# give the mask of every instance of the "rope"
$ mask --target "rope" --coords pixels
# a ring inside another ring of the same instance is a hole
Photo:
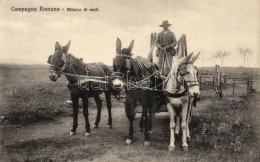
[[[168,57],[166,55],[166,61],[168,64],[169,69],[170,67],[170,72],[172,69],[169,62]],[[167,53],[165,54],[167,55]]]
[[[95,62],[95,63],[101,70],[105,76],[106,76],[106,75],[103,69]]]
[[[106,77],[95,76],[91,76],[81,75],[69,73],[62,72],[62,74],[69,76],[78,77],[87,78],[100,79],[105,79]]]
[[[156,74],[157,73],[159,73],[157,71],[155,72],[149,76],[141,80],[136,83],[137,84],[144,82],[145,80],[150,78]]]
[[[162,50],[161,51],[159,55],[163,54],[163,58],[162,67],[160,70],[161,74],[163,72],[164,68],[164,64],[166,63],[170,69],[171,72],[172,69],[170,65],[167,55],[167,53],[166,49],[164,49]]]

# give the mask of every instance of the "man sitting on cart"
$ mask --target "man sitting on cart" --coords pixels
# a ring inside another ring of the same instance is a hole
[[[171,23],[170,25],[166,19],[165,22],[164,20],[160,26],[161,27],[163,27],[163,31],[160,32],[157,37],[156,47],[157,47],[156,55],[158,58],[158,63],[159,69],[162,75],[167,76],[170,71],[170,70],[172,63],[172,59],[173,57],[176,53],[174,47],[175,47],[177,43],[175,35],[172,31],[169,30],[169,28],[171,25]]]

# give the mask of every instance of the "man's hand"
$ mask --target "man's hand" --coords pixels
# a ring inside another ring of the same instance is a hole
[[[162,48],[161,45],[158,44],[156,45],[157,49],[161,49]]]
[[[165,51],[166,51],[167,47],[166,49],[166,46],[161,49]]]
[[[172,46],[168,45],[164,47],[166,48],[164,49],[168,49]]]

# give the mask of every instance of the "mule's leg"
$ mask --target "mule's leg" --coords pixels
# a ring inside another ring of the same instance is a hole
[[[175,141],[174,132],[175,127],[175,123],[174,118],[176,114],[175,115],[175,111],[170,103],[167,103],[167,107],[170,120],[170,125],[169,123],[170,129],[170,143],[169,148],[168,146],[169,151],[173,151],[175,148],[175,143],[174,145]]]
[[[154,105],[150,105],[152,106],[150,107],[148,109],[149,112],[147,113],[149,113],[148,118],[149,119],[148,122],[148,131],[151,135],[152,133],[152,124],[154,115],[153,112],[153,107],[152,107]]]
[[[187,131],[186,129],[187,133],[186,134],[188,135],[186,135],[189,141],[190,137],[189,125],[187,121]]]
[[[148,117],[147,113],[148,105],[145,101],[144,103],[142,103],[143,110],[142,121],[143,119],[144,133],[144,137],[145,139],[144,146],[148,146],[150,145],[150,141],[148,129]]]
[[[175,134],[179,134],[180,128],[180,116],[178,116],[180,115],[176,116],[176,121]]]
[[[183,104],[183,105],[181,113],[182,120],[181,124],[182,132],[182,146],[184,151],[188,151],[187,136],[187,117],[188,103],[187,103]]]
[[[143,120],[143,116],[144,114],[142,110],[142,113],[139,125],[139,131],[142,132],[143,132],[143,123],[144,125]]]
[[[189,123],[190,117],[188,113],[187,119],[186,132],[186,133],[187,138],[190,138],[189,125]]]
[[[90,125],[88,115],[88,97],[87,96],[82,98],[83,108],[83,115],[85,119],[85,129],[86,133],[85,131],[85,136],[89,136],[90,134]]]
[[[153,110],[149,109],[149,113],[148,120],[149,118],[148,123],[148,131],[151,132],[152,132],[152,111]],[[144,123],[144,119],[143,121],[145,114],[143,110],[142,113],[139,126],[139,131],[142,132],[143,132]]]
[[[97,109],[96,122],[95,120],[94,128],[98,128],[98,124],[100,123],[100,119],[101,113],[102,102],[99,95],[95,95],[94,98],[96,103]]]
[[[188,112],[187,115],[187,138],[190,138],[189,123],[190,125],[191,116],[191,112]],[[191,107],[188,107],[188,110],[191,111],[192,109],[192,102],[191,100],[189,106]]]
[[[127,144],[131,144],[132,143],[133,133],[134,132],[133,129],[133,121],[135,116],[134,115],[134,104],[128,103],[126,103],[125,106],[125,112],[127,117],[129,121],[129,134],[126,141]]]
[[[76,130],[78,126],[78,117],[79,105],[79,101],[78,97],[71,97],[71,99],[73,103],[73,124],[72,128],[70,132],[70,135],[74,135],[76,134]]]
[[[111,106],[112,108],[111,99],[111,93],[109,91],[105,91],[105,95],[107,104],[108,114],[108,126],[111,130],[112,128],[112,119]]]

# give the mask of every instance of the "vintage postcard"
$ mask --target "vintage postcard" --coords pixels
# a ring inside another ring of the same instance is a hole
[[[0,0],[0,133],[0,161],[153,161],[259,161],[259,125],[260,57],[259,53],[260,27],[260,2],[256,0],[144,0],[64,0],[60,1],[46,0]]]

